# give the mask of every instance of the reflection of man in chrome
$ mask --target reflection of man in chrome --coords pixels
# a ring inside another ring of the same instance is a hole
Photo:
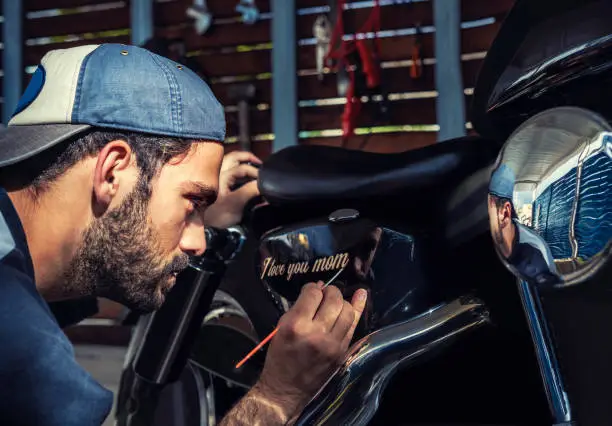
[[[560,281],[551,251],[545,241],[534,231],[520,223],[512,201],[515,179],[514,171],[505,164],[501,164],[493,173],[489,184],[488,206],[491,234],[497,249],[503,258],[524,278],[539,284],[554,285]]]

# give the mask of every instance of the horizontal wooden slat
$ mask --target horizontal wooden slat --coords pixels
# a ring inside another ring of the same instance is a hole
[[[194,50],[246,44],[256,44],[269,42],[271,38],[270,20],[262,20],[253,25],[247,25],[237,22],[214,26],[203,36],[198,35],[192,28],[192,20],[186,16],[184,4],[178,2],[158,4],[156,8],[156,25],[158,34],[171,37],[184,36],[189,50]],[[392,4],[381,7],[381,26],[384,31],[395,30],[413,27],[418,23],[423,26],[433,25],[433,14],[431,2],[420,2],[412,4]],[[477,0],[462,2],[462,21],[471,21],[485,17],[503,16],[509,9],[514,0],[487,1]],[[371,12],[371,8],[347,9],[343,16],[346,33],[351,33],[360,29]],[[318,14],[296,16],[296,31],[298,39],[313,38],[313,26]]]
[[[209,31],[203,35],[196,34],[192,23],[185,22],[181,25],[166,26],[168,24],[156,24],[156,35],[168,38],[183,38],[186,46],[188,50],[213,49],[219,48],[223,46],[250,45],[270,42],[271,38],[271,33],[270,20],[259,21],[251,25],[246,25],[239,22],[232,23],[211,27]]]
[[[371,152],[382,153],[397,153],[420,148],[435,143],[437,138],[437,132],[407,132],[403,133],[377,134],[355,136],[347,141],[348,143],[344,146],[341,137],[325,138],[314,138],[304,139],[299,143],[309,145],[343,146],[347,149],[353,149]]]
[[[495,16],[500,18],[506,15],[514,5],[515,0],[463,0],[460,2],[461,6],[461,18],[463,22],[476,20]]]
[[[266,134],[271,133],[272,121],[271,111],[267,110],[261,111],[254,108],[251,108],[249,116],[251,135]],[[226,137],[238,136],[239,132],[239,127],[238,112],[226,112]]]
[[[193,22],[193,19],[187,15],[187,10],[194,2],[190,0],[174,0],[176,1],[156,4],[154,10],[154,21],[156,26],[168,26],[177,25],[189,22]],[[226,22],[216,23],[214,21],[228,21],[241,18],[241,14],[234,10],[239,1],[227,0],[206,0],[209,10],[213,16],[213,24],[209,30],[205,33],[204,37],[207,37],[216,27],[220,28],[232,25]],[[259,0],[255,3],[262,14],[270,11],[270,4],[269,0]],[[257,22],[269,22],[269,19],[261,19]],[[247,27],[251,27],[252,25],[240,23],[240,25]]]
[[[462,21],[475,20],[506,13],[513,5],[515,0],[461,0],[461,17]],[[296,7],[299,9],[314,7],[326,6],[329,4],[328,0],[296,0]],[[405,8],[405,15],[414,14],[418,13],[417,9],[424,4],[431,4],[432,0],[425,2],[416,2],[412,4],[408,2],[400,5],[391,5],[394,6],[401,6]],[[363,0],[348,0],[347,3],[363,2]],[[345,10],[345,14],[349,12]],[[381,10],[385,8],[384,5]]]
[[[258,157],[264,161],[271,153],[272,149],[272,141],[257,141],[252,143],[250,151]],[[225,152],[227,153],[239,150],[241,151],[240,144],[236,143],[229,143],[225,145]]]
[[[390,118],[390,123],[379,123],[374,120],[372,113],[377,103],[363,103],[361,115],[358,120],[358,127],[365,127],[385,125],[409,125],[436,124],[436,98],[426,98],[424,99],[412,99],[389,102]],[[331,106],[303,107],[298,109],[299,130],[304,131],[309,131],[335,129],[340,129],[344,105],[333,105]],[[251,109],[250,116],[251,134],[267,134],[272,132],[271,110],[261,110]],[[239,132],[238,114],[234,112],[227,112],[226,116],[227,126],[227,136],[236,136]]]
[[[256,91],[254,102],[259,103],[270,103],[272,98],[271,87],[272,82],[269,78],[265,80],[255,80],[245,83],[255,85]],[[229,92],[234,84],[246,84],[244,83],[217,83],[210,86],[215,95],[224,106],[236,105],[237,101],[229,97]]]
[[[212,77],[218,77],[236,75],[253,75],[261,73],[270,72],[271,68],[271,50],[258,50],[260,51],[238,52],[226,54],[202,55],[194,57],[194,58],[202,68],[207,76]]]
[[[429,65],[424,67],[423,78],[419,80],[412,80],[409,75],[409,68],[403,67],[382,69],[381,79],[388,93],[398,93],[435,90],[435,66]],[[319,99],[324,99],[338,97],[335,73],[325,75],[324,81],[319,81],[317,76],[313,75],[298,77],[298,99],[302,100]],[[462,74],[465,88],[474,87],[483,60],[462,61]],[[270,103],[272,98],[271,79],[255,80],[248,82],[255,85],[256,91],[255,103]],[[224,106],[235,106],[237,102],[229,97],[228,92],[234,83],[218,83],[210,85],[215,95]]]
[[[381,7],[381,30],[385,31],[412,28],[418,23],[422,26],[426,26],[433,25],[433,12],[431,2],[419,2],[412,4],[396,4],[386,5]],[[361,8],[345,10],[343,16],[344,30],[346,34],[351,34],[360,30],[372,12],[372,8]],[[296,27],[297,34],[299,39],[313,37],[313,26],[319,14],[310,14],[308,15],[298,16]]]
[[[255,44],[269,42],[271,38],[271,20],[262,20],[252,25],[246,25],[240,22],[223,24],[213,27],[203,36],[199,35],[191,28],[191,24],[187,25],[187,31],[184,27],[174,28],[167,28],[193,22],[185,13],[185,7],[177,3],[160,4],[156,11],[155,23],[159,34],[171,36],[185,35],[188,49],[193,50],[243,44]],[[416,3],[412,13],[406,14],[407,4],[400,4],[388,6],[381,8],[381,22],[383,30],[390,30],[408,28],[419,22],[423,25],[429,25],[433,24],[431,4],[426,2],[424,3]],[[345,33],[351,33],[361,28],[371,12],[370,8],[346,10],[344,17]],[[310,14],[296,17],[296,32],[298,39],[313,38],[313,26],[318,14]]]
[[[489,25],[465,29],[461,33],[461,52],[466,53],[486,51],[490,46],[499,29],[499,23],[494,23]],[[404,60],[409,58],[411,50],[414,40],[414,36],[410,36],[390,37],[381,39],[381,50],[380,54],[381,60],[385,61]],[[312,69],[316,68],[315,46],[305,46],[298,49],[298,69]],[[423,34],[422,40],[423,44],[423,57],[435,57],[434,40],[433,33]]]
[[[55,9],[67,9],[100,4],[117,2],[117,0],[23,0],[24,6],[24,10],[28,11],[33,11]]]
[[[428,65],[423,67],[423,75],[421,79],[417,80],[413,80],[409,74],[410,70],[406,67],[388,68],[381,71],[381,80],[385,88],[388,93],[397,93],[421,91],[431,91],[435,90],[435,66]],[[299,77],[298,82],[298,99],[316,99],[337,97],[336,74],[327,74],[323,81],[319,81],[317,76],[307,76]],[[473,87],[476,81],[477,75],[484,60],[471,60],[462,62],[462,74],[464,83],[464,87]]]
[[[115,3],[121,0],[23,0],[24,6],[24,10],[28,12],[53,9],[70,9],[87,6]],[[232,2],[229,2],[225,0],[208,0],[207,3],[214,6],[216,10],[228,9]],[[173,0],[169,1],[165,0],[162,4],[156,1],[155,8],[172,3],[181,3],[185,9],[190,2],[190,0]],[[268,0],[258,0],[258,3],[267,4]],[[129,4],[129,0],[125,1]]]
[[[377,103],[362,103],[362,110],[357,122],[359,127],[365,127],[389,125],[427,125],[436,124],[437,120],[436,113],[436,97],[431,98],[399,100],[389,102],[390,119],[388,123],[377,122],[373,116]],[[337,129],[342,127],[342,115],[345,105],[333,105],[329,106],[302,107],[298,109],[299,131],[311,131]],[[271,110],[258,110],[252,108],[249,116],[252,135],[272,133],[272,116]],[[227,129],[227,137],[238,136],[239,130],[238,113],[229,111],[226,115]],[[470,107],[472,96],[465,96],[466,113]]]
[[[237,0],[206,0],[207,6],[213,17],[220,18],[224,18],[241,15],[234,10],[239,1]],[[270,12],[270,0],[256,0],[255,3],[261,14],[262,13]],[[189,5],[193,3],[191,0],[179,0],[184,4]]]
[[[436,124],[435,98],[426,98],[424,99],[414,99],[398,101],[389,103],[390,117],[389,125],[426,124]],[[300,108],[298,113],[299,117],[299,126],[300,130],[314,130],[337,129],[341,128],[342,113],[344,109],[344,105],[336,105],[338,106],[314,107]],[[372,118],[372,111],[375,107],[376,103],[367,103],[362,105],[362,110],[357,122],[359,127],[366,127],[380,125],[384,124],[378,123]]]
[[[401,133],[395,133],[364,135],[360,135],[349,139],[345,148],[380,153],[398,153],[420,148],[435,143],[437,139],[437,132],[405,132]],[[340,137],[312,138],[301,139],[298,143],[306,145],[322,145],[342,147],[343,143]],[[251,151],[260,158],[264,160],[272,153],[273,141],[257,141],[252,143],[251,147]],[[225,153],[230,152],[241,149],[239,143],[230,143],[225,145]]]
[[[296,8],[300,9],[313,7],[328,6],[329,4],[329,0],[296,0]]]
[[[130,11],[129,7],[121,7],[123,8],[112,9],[79,14],[63,15],[43,18],[31,19],[26,19],[24,23],[24,34],[26,38],[34,38],[76,34],[93,33],[102,31],[122,29],[130,27]]]
[[[210,77],[215,77],[231,75],[252,75],[269,72],[271,68],[271,50],[255,50],[241,53],[215,54],[200,55],[195,58]],[[461,47],[463,53],[486,51],[489,47],[499,28],[499,23],[462,30]],[[380,56],[382,61],[404,60],[409,58],[414,36],[401,36],[381,39],[381,49]],[[298,69],[312,69],[316,68],[315,46],[300,46],[297,53]],[[433,34],[423,34],[423,57],[434,57],[434,41]]]

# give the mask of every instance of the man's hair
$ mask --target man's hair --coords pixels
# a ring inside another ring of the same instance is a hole
[[[94,156],[108,143],[115,140],[123,140],[130,146],[134,154],[137,165],[140,170],[139,184],[143,190],[147,190],[152,179],[159,171],[163,165],[173,158],[187,153],[194,142],[193,140],[149,135],[133,132],[125,132],[103,129],[96,129],[84,135],[80,135],[68,143],[64,150],[53,160],[49,162],[49,166],[45,168],[31,180],[29,186],[33,196],[36,197],[47,190],[53,182],[78,162],[90,156]]]
[[[512,200],[508,198],[500,197],[496,195],[492,194],[490,194],[490,195],[494,202],[498,210],[502,208],[504,208],[503,207],[505,203],[510,203],[511,209],[511,216],[514,220],[515,219],[519,218],[515,210]]]

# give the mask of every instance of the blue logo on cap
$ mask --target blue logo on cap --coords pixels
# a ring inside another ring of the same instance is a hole
[[[20,113],[30,105],[38,96],[42,90],[46,79],[46,72],[43,66],[39,65],[33,75],[25,91],[19,101],[13,116]]]

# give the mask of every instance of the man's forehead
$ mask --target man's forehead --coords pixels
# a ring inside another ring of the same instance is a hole
[[[187,155],[170,161],[161,168],[160,179],[166,181],[172,185],[178,185],[184,190],[208,196],[212,194],[216,196],[219,182],[219,173],[223,156],[223,148],[220,144],[206,143],[194,143]]]
[[[223,145],[211,142],[194,142],[187,152],[172,159],[168,163],[168,165],[177,166],[179,169],[192,170],[192,172],[199,172],[208,173],[212,171],[220,172],[224,151]]]

